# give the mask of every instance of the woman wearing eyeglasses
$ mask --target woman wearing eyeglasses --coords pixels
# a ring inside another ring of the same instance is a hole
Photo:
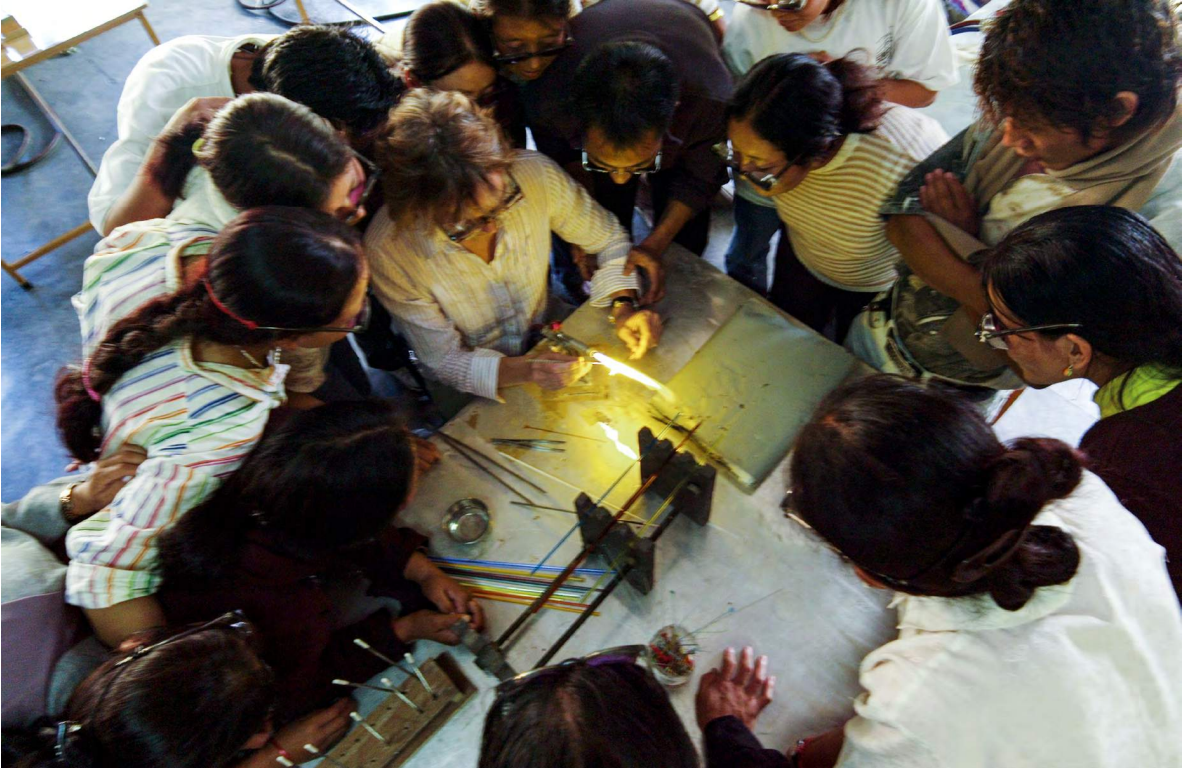
[[[1016,229],[989,252],[981,270],[990,309],[981,322],[978,338],[1007,353],[1028,385],[1040,387],[1075,378],[1086,378],[1100,387],[1094,397],[1102,419],[1085,434],[1079,447],[1089,456],[1093,468],[1171,556],[1169,565],[1175,587],[1182,592],[1182,385],[1182,259],[1140,215],[1116,207],[1082,206],[1060,209],[1033,218]]]
[[[643,645],[609,649],[523,674],[497,686],[497,695],[485,720],[478,768],[566,768],[570,766],[643,766],[647,768],[699,768],[698,754],[667,693],[647,669],[636,662]]]
[[[353,229],[325,213],[301,208],[252,208],[228,224],[208,246],[203,260],[181,259],[177,249],[138,248],[134,241],[88,259],[82,292],[75,297],[84,336],[84,362],[61,373],[56,386],[57,422],[67,448],[79,463],[88,463],[130,444],[144,448],[149,456],[108,507],[71,530],[65,542],[70,561],[66,579],[66,600],[85,609],[100,639],[113,646],[133,631],[163,623],[152,595],[158,586],[155,545],[158,534],[206,496],[239,465],[259,438],[271,411],[283,403],[286,366],[279,362],[281,349],[329,346],[365,324],[367,272],[359,238]],[[145,293],[158,297],[128,313],[122,309]]]
[[[770,56],[754,67],[736,89],[729,111],[728,132],[730,148],[718,147],[737,175],[774,204],[788,235],[781,238],[771,300],[806,324],[841,342],[852,320],[875,293],[892,284],[899,254],[887,239],[879,208],[909,168],[947,140],[937,122],[904,107],[885,107],[871,71],[847,58],[821,63],[801,53]],[[742,217],[736,219],[737,232],[747,224]]]
[[[746,653],[737,665],[729,653],[721,671],[704,675],[698,695],[698,719],[705,731],[708,765],[729,768],[788,766],[951,766],[969,768],[1014,765],[1101,768],[1180,764],[1182,752],[1175,725],[1182,721],[1182,612],[1165,570],[1161,549],[1073,449],[1055,440],[1024,438],[1003,446],[970,401],[938,387],[880,375],[849,384],[829,396],[798,436],[791,462],[793,517],[846,561],[869,587],[894,590],[900,635],[863,659],[853,717],[840,729],[804,742],[790,758],[775,750],[763,750],[750,730],[769,698],[752,680],[768,676]],[[789,654],[770,665],[793,663]]]
[[[501,386],[531,382],[546,388],[562,388],[584,375],[590,366],[577,358],[549,353],[534,357],[523,356],[529,342],[544,321],[555,319],[548,306],[549,259],[552,233],[598,256],[600,266],[592,283],[592,305],[612,307],[610,316],[635,359],[658,343],[662,326],[655,312],[637,308],[638,279],[622,275],[630,244],[618,222],[550,159],[533,152],[512,150],[493,120],[460,94],[420,90],[410,93],[392,114],[388,134],[377,143],[387,203],[366,233],[366,248],[374,278],[374,290],[433,377],[453,389],[495,399]]]
[[[421,7],[411,15],[403,32],[400,62],[403,80],[410,89],[424,86],[443,91],[455,91],[463,94],[480,106],[492,110],[495,118],[515,146],[524,147],[526,142],[524,115],[514,87],[498,74],[492,43],[486,25],[469,10],[453,0],[436,0]]]
[[[142,171],[155,177],[151,188],[163,190],[161,218],[127,221],[96,247],[96,253],[118,251],[133,243],[139,251],[154,250],[163,253],[176,249],[183,261],[200,261],[212,237],[243,210],[271,204],[319,209],[351,224],[366,216],[365,204],[377,182],[377,167],[348,147],[341,135],[306,107],[273,94],[258,93],[239,97],[205,120],[187,122],[183,110],[158,141],[163,153]],[[326,372],[329,349],[291,349],[285,362],[292,367],[284,384],[292,407],[310,407],[328,399],[354,394],[335,367]],[[120,304],[117,312],[106,315],[107,324],[172,288],[162,282]],[[347,344],[338,346],[334,359],[343,351],[356,358]]]
[[[3,747],[4,764],[16,768],[158,768],[163,765],[178,768],[263,768],[276,765],[276,759],[286,752],[297,763],[315,758],[303,745],[325,750],[349,729],[352,703],[348,698],[275,731],[271,715],[275,695],[273,674],[254,648],[253,627],[235,612],[205,624],[171,634],[155,630],[128,639],[115,655],[79,684],[59,720],[46,719],[26,732],[5,731]]]

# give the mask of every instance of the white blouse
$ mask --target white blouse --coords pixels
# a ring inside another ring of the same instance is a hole
[[[1164,552],[1097,476],[1088,472],[1071,496],[1045,506],[1035,523],[1060,527],[1072,535],[1082,555],[1078,572],[1067,584],[1040,588],[1020,611],[1001,610],[988,596],[952,599],[897,595],[900,637],[869,654],[862,663],[860,681],[866,691],[855,700],[856,717],[847,724],[838,768],[999,768],[1161,768],[1182,766],[1182,612],[1164,566]]]

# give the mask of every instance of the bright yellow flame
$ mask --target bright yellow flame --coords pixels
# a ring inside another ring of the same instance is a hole
[[[598,422],[598,426],[602,429],[604,433],[615,445],[618,451],[630,459],[634,461],[639,458],[636,452],[619,440],[619,434],[618,430],[603,422]]]
[[[663,385],[650,377],[621,362],[615,360],[599,352],[592,352],[591,356],[593,360],[606,367],[610,375],[619,374],[636,381],[650,389],[659,391],[664,389]]]

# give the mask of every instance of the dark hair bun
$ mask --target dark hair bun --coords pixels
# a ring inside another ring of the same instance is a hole
[[[1016,441],[991,466],[984,495],[984,524],[996,536],[1027,526],[1048,502],[1065,497],[1077,487],[1082,477],[1083,466],[1080,454],[1063,442],[1046,438],[1023,438]],[[1014,554],[984,576],[986,589],[999,606],[1008,610],[1018,610],[1027,602],[1037,588],[1066,582],[1075,574],[1080,560],[1079,550],[1070,534],[1058,528],[1039,525],[1029,528]]]

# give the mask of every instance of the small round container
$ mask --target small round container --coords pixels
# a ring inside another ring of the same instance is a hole
[[[487,533],[490,527],[490,514],[487,506],[482,500],[474,498],[466,498],[453,503],[444,514],[442,522],[443,528],[453,540],[461,544],[470,545],[479,542]]]
[[[647,645],[642,655],[645,663],[653,673],[657,680],[667,687],[676,687],[684,684],[690,680],[695,668],[695,655],[698,650],[698,645],[695,637],[683,627],[678,625],[667,625],[656,632]]]

